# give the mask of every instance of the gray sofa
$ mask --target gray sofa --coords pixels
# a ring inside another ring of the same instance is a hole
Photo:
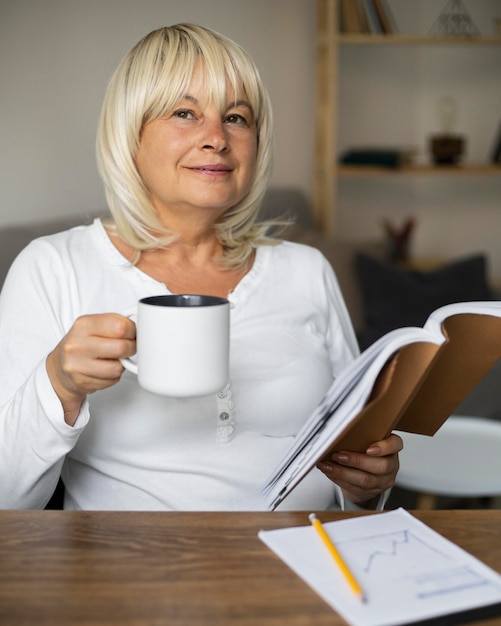
[[[362,252],[376,259],[384,259],[386,250],[383,237],[371,241],[354,243],[325,237],[314,231],[311,208],[305,196],[298,190],[286,188],[271,188],[267,194],[262,209],[262,217],[287,216],[294,218],[296,222],[285,231],[283,237],[319,248],[329,261],[335,270],[355,328],[358,333],[363,332],[367,317],[367,312],[364,308],[364,298],[355,262],[357,253]],[[84,223],[90,223],[98,213],[89,213],[85,215],[39,221],[16,226],[0,228],[0,285],[2,284],[9,267],[17,254],[34,238],[60,231]],[[484,379],[457,411],[463,414],[482,416],[501,420],[501,361]]]

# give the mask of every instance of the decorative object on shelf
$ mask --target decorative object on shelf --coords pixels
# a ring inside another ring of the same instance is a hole
[[[457,121],[457,106],[456,102],[453,98],[445,96],[439,99],[438,104],[438,110],[442,132],[437,135],[433,135],[430,140],[430,147],[434,163],[438,165],[452,165],[457,164],[464,151],[465,145],[465,138],[453,132]]]
[[[501,37],[501,18],[494,18],[494,35],[498,37]]]
[[[470,16],[466,8],[461,0],[448,0],[442,12],[437,19],[430,30],[428,34],[449,37],[468,37],[479,36],[480,33]]]
[[[458,136],[442,135],[436,135],[431,138],[431,150],[434,162],[437,165],[456,165],[458,162],[464,150],[464,139]]]
[[[501,125],[500,123],[498,133],[495,141],[493,150],[492,155],[492,163],[497,164],[501,164]]]
[[[405,220],[401,226],[397,226],[395,223],[388,219],[382,220],[388,246],[388,260],[392,263],[399,264],[403,264],[408,262],[410,258],[411,239],[416,227],[416,222],[415,218],[411,217]]]

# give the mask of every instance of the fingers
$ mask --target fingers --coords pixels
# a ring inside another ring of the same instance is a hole
[[[394,433],[387,438],[381,441],[377,442],[373,444],[366,450],[366,454],[370,456],[383,456],[392,454],[400,452],[403,448],[403,442],[401,438]]]
[[[47,358],[46,365],[49,378],[65,409],[65,417],[69,412],[76,419],[75,412],[87,394],[114,385],[120,378],[124,368],[118,359],[128,357],[135,353],[135,324],[129,319],[117,314],[98,314],[83,316],[77,319],[71,329]]]
[[[322,462],[318,466],[321,471],[340,487],[341,487],[349,499],[358,504],[363,505],[377,497],[382,493],[393,486],[399,467],[398,453],[403,447],[403,442],[399,436],[392,434],[391,436],[370,446],[366,453],[348,452],[341,452],[333,453],[330,459]]]
[[[136,334],[135,325],[130,319],[121,315],[113,313],[85,315],[78,318],[75,322],[70,332],[74,334],[81,334],[87,336],[94,336],[103,338],[134,339]]]
[[[129,319],[111,314],[86,316],[77,319],[74,325],[62,343],[62,367],[67,374],[75,377],[80,374],[91,378],[102,379],[115,379],[120,376],[123,369],[118,359],[131,356],[135,351],[135,325]]]

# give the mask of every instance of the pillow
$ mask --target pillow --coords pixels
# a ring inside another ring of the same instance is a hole
[[[494,296],[488,286],[486,276],[486,257],[481,254],[461,259],[432,271],[404,270],[397,266],[386,263],[362,253],[357,253],[355,261],[363,297],[365,328],[359,335],[360,348],[364,349],[385,333],[398,327],[411,326],[423,326],[428,316],[439,307],[456,302],[493,300]]]

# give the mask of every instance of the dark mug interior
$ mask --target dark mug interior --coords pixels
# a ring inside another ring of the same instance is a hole
[[[175,307],[200,307],[221,305],[228,303],[227,299],[219,297],[206,295],[186,294],[177,294],[173,295],[166,295],[152,296],[141,299],[140,303],[156,306]]]

